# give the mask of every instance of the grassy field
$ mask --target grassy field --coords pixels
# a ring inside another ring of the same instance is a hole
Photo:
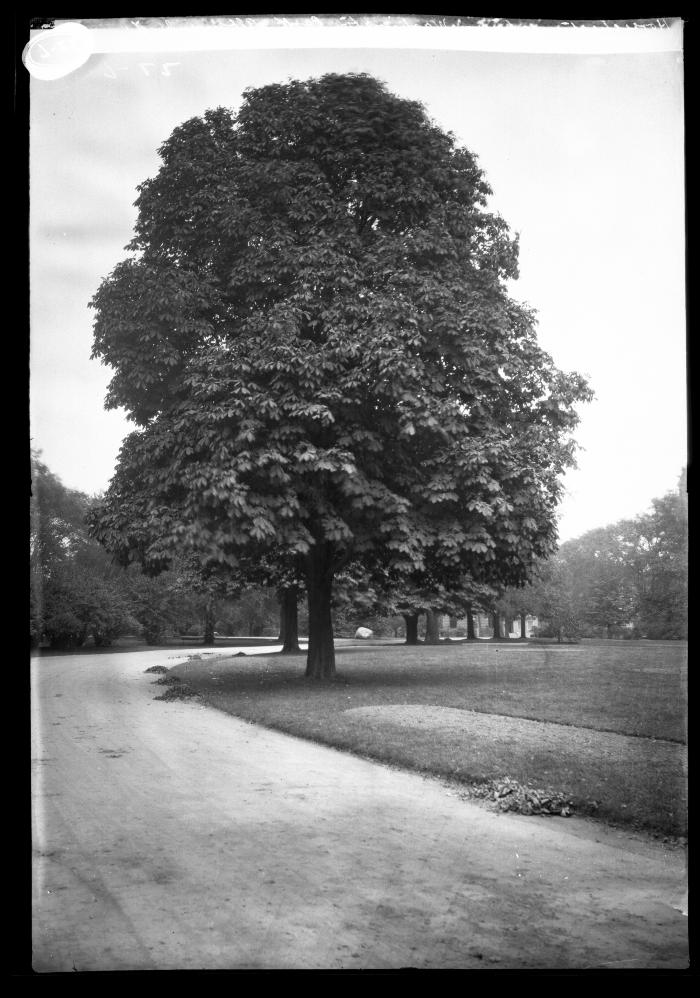
[[[247,720],[398,766],[446,778],[479,796],[505,779],[522,788],[539,788],[571,799],[575,813],[668,835],[686,834],[686,683],[687,645],[677,642],[607,642],[572,646],[466,643],[411,647],[388,643],[337,648],[337,679],[319,684],[304,679],[304,656],[239,656],[196,660],[176,666],[171,672],[193,687],[212,706]]]

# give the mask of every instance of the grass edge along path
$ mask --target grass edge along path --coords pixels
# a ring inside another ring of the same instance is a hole
[[[201,658],[177,665],[171,671],[209,705],[239,718],[380,762],[450,781],[468,796],[490,801],[493,806],[522,813],[572,813],[665,836],[684,836],[686,829],[686,751],[681,737],[685,727],[685,648],[681,645],[630,642],[612,647],[569,646],[560,650],[534,647],[514,649],[472,646],[407,647],[402,645],[342,648],[335,680],[323,683],[304,680],[302,658],[273,655]]]

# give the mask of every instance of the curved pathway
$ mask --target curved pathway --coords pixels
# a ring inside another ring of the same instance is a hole
[[[688,965],[687,919],[682,915],[686,860],[683,851],[574,819],[535,818],[493,813],[464,800],[438,782],[260,728],[189,701],[161,702],[147,666],[175,664],[176,650],[34,658],[32,662],[34,887],[33,964],[35,971],[274,968],[684,968]]]

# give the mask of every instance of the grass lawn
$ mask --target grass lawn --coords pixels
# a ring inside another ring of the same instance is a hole
[[[568,795],[577,813],[670,835],[686,834],[686,643],[675,642],[606,642],[571,646],[465,643],[410,647],[390,643],[336,648],[337,678],[318,684],[303,678],[305,656],[239,656],[196,660],[176,666],[172,672],[197,690],[205,702],[238,717],[378,760],[449,779],[477,792],[486,784],[507,778],[521,785]]]

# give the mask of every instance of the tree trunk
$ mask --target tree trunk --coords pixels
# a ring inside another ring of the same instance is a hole
[[[206,603],[204,622],[204,631],[203,644],[212,646],[215,642],[215,637],[214,633],[215,627],[215,611],[216,607],[214,602],[212,601]]]
[[[439,643],[439,619],[437,614],[432,610],[426,610],[426,632],[424,642],[427,645],[434,645]]]
[[[280,654],[294,654],[300,651],[298,640],[298,616],[297,589],[294,587],[281,590],[279,594],[280,604],[280,639],[283,645]]]
[[[557,630],[557,636],[558,644],[562,644],[563,642],[563,630],[562,626],[559,626]]]
[[[498,611],[492,611],[493,631],[493,640],[497,640],[501,637],[500,630],[500,615]]]
[[[467,640],[475,640],[476,636],[474,622],[473,610],[471,605],[468,605],[466,609],[467,627]]]
[[[309,638],[306,669],[306,677],[316,679],[325,679],[334,677],[336,673],[331,612],[331,598],[334,571],[331,546],[325,542],[319,542],[309,552],[305,560],[305,568],[309,616]]]
[[[526,613],[522,612],[520,614],[520,627],[521,631],[520,638],[522,640],[527,640],[526,627]]]
[[[406,645],[418,645],[418,613],[412,614],[402,614],[406,625]]]

